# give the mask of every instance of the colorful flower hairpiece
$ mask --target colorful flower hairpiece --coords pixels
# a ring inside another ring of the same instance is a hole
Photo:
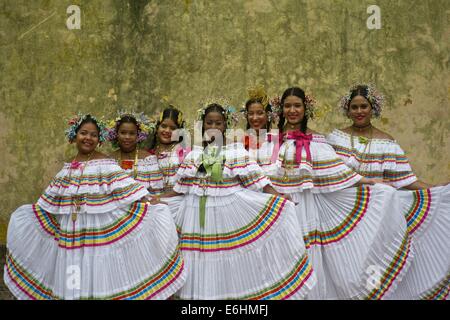
[[[269,122],[278,122],[279,116],[279,97],[270,99],[265,90],[263,86],[259,85],[254,87],[250,87],[248,90],[248,100],[259,100],[267,114]],[[245,104],[239,112],[246,118],[248,114]],[[271,111],[266,111],[267,106],[270,106]]]
[[[275,105],[277,104],[276,100],[272,101],[274,99],[270,99],[270,101],[264,105],[265,104],[262,104],[263,108],[267,115],[269,123],[270,122],[278,122],[279,119],[280,109],[279,105]],[[248,114],[245,104],[241,109],[240,113],[246,118],[247,118]],[[267,106],[271,106],[270,107],[271,112],[266,110]],[[276,98],[279,99],[279,97]],[[279,104],[279,100],[278,103]]]
[[[341,98],[338,106],[345,116],[347,114],[349,109],[351,98],[352,92],[356,90],[359,86],[367,89],[367,97],[365,97],[370,103],[372,107],[373,113],[375,117],[380,117],[384,104],[384,97],[381,93],[377,91],[373,84],[357,84],[352,86],[349,91],[347,95],[345,95]]]
[[[68,141],[71,143],[75,140],[78,128],[79,128],[81,124],[88,116],[94,121],[95,121],[100,130],[99,135],[99,142],[102,143],[107,140],[108,132],[105,122],[103,120],[99,120],[95,117],[89,114],[85,114],[79,113],[77,115],[68,120],[68,122],[69,128],[65,130],[65,135]]]
[[[156,127],[154,122],[153,122],[142,112],[136,113],[138,112],[119,111],[117,117],[113,120],[109,121],[107,129],[108,133],[107,140],[111,142],[114,148],[119,148],[118,141],[118,131],[117,133],[118,126],[121,120],[126,116],[133,118],[137,121],[138,131],[137,143],[139,144],[146,140],[150,134],[154,132]]]
[[[250,100],[254,100],[256,99],[260,101],[264,109],[269,105],[269,98],[263,86],[262,85],[258,85],[253,87],[248,88],[248,99]]]
[[[269,121],[274,121],[272,122],[278,123],[280,115],[282,111],[281,106],[281,99],[279,96],[275,96],[269,100],[269,104],[271,105],[271,109],[272,111],[268,113],[269,119]]]
[[[275,120],[273,121],[278,122],[279,118],[281,115],[283,111],[283,107],[281,104],[281,98],[280,96],[276,96],[270,99],[270,104],[272,108],[271,117]],[[309,95],[305,95],[305,99],[304,104],[306,109],[305,114],[307,118],[312,119],[315,117],[315,113],[317,108],[317,104],[316,100],[313,96]]]
[[[226,121],[227,127],[228,128],[235,126],[239,121],[240,119],[240,112],[237,112],[235,107],[229,105],[225,105],[226,106],[223,106],[224,110],[222,113],[224,116]],[[204,115],[206,110],[209,105],[209,104],[197,110],[197,120],[199,121],[203,121]]]
[[[304,100],[305,107],[306,109],[305,114],[308,119],[314,119],[315,115],[316,107],[317,103],[315,98],[313,96],[309,95],[305,95],[305,102]]]

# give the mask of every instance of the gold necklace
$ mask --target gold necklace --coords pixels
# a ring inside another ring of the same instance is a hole
[[[300,124],[296,124],[286,123],[286,126],[289,127],[290,130],[293,130],[300,129],[296,127]]]
[[[285,170],[283,178],[283,181],[286,182],[289,180],[288,171],[292,170],[295,166],[294,161],[292,165],[290,164],[287,158],[287,152],[289,148],[289,147],[286,143],[286,147],[284,153],[283,162],[285,166]],[[295,154],[294,152],[294,156],[295,158]],[[292,159],[294,160],[294,158]]]
[[[372,130],[373,128],[370,122],[368,125],[362,127],[358,127],[353,125],[351,127],[353,133],[355,130],[355,129],[361,133],[364,129],[369,128],[370,135],[371,133],[372,135]],[[361,143],[367,143],[364,141],[367,141],[367,138],[363,136],[358,136]]]
[[[156,158],[157,160],[158,166],[163,176],[164,189],[165,188],[169,185],[170,172],[172,168],[171,162],[170,159],[167,161],[168,165],[167,169],[167,173],[165,172],[166,170],[165,169],[161,167],[160,161],[162,158],[160,160],[160,154],[164,152],[171,153],[176,145],[176,143],[174,143],[166,150],[161,150],[161,144],[158,144],[155,149]]]
[[[81,169],[81,171],[78,184],[77,189],[76,195],[72,196],[72,205],[71,209],[75,208],[75,211],[72,211],[71,216],[73,222],[77,221],[77,216],[81,208],[81,203],[84,197],[82,195],[78,195],[78,193],[82,180],[84,172],[84,170],[87,166],[94,152],[91,152],[88,156],[88,157],[85,164]],[[69,181],[71,181],[72,173],[72,167],[70,167],[69,174]],[[74,163],[76,158],[76,156],[75,159],[71,162]]]
[[[174,143],[169,145],[171,146],[164,150],[163,150],[162,146],[164,144],[157,144],[156,148],[155,149],[155,153],[158,157],[162,152],[168,152],[168,153],[172,151],[174,148],[176,144],[177,143]]]
[[[373,129],[370,125],[369,138],[362,136],[358,136],[358,140],[360,144],[365,144],[360,163],[359,162],[358,168],[355,169],[356,172],[361,174],[361,168],[364,163],[364,162],[368,156],[368,154],[370,151],[370,145],[372,141],[373,135]],[[352,130],[350,138],[351,142],[351,148],[352,152],[355,156],[356,158],[357,151],[354,146],[354,129],[352,125]]]

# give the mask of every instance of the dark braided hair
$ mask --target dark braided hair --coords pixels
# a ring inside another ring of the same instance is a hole
[[[136,126],[138,133],[140,130],[140,129],[136,119],[131,115],[123,115],[116,123],[116,132],[118,132],[121,125],[125,123],[132,123]]]
[[[150,151],[156,147],[157,139],[157,132],[160,125],[165,119],[171,119],[176,125],[178,129],[180,129],[184,128],[185,123],[184,119],[179,123],[178,119],[181,112],[181,111],[171,105],[168,106],[170,107],[165,108],[162,112],[162,117],[159,118],[156,124],[156,127],[153,134],[152,140],[149,147]],[[180,136],[179,143],[183,140],[183,136]]]
[[[165,108],[162,113],[162,118],[158,119],[158,121],[156,125],[158,127],[162,121],[163,121],[168,118],[169,118],[176,124],[178,128],[184,128],[184,120],[181,120],[179,124],[178,118],[181,112],[181,111],[172,105],[169,105],[169,107]]]
[[[300,124],[300,131],[306,134],[308,118],[306,115],[305,93],[301,88],[297,87],[292,87],[285,90],[281,98],[281,100],[280,104],[282,109],[281,112],[279,120],[278,126],[280,133],[280,135],[283,131],[283,130],[285,119],[283,112],[283,110],[284,100],[289,96],[295,96],[301,99],[304,105],[305,110],[305,114]]]

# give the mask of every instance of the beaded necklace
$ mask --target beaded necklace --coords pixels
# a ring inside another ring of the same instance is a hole
[[[71,210],[75,209],[71,213],[71,217],[73,222],[77,221],[77,216],[80,211],[83,198],[84,198],[83,195],[78,195],[78,193],[82,180],[85,168],[86,168],[92,156],[93,152],[91,152],[88,156],[84,166],[81,167],[81,171],[78,182],[76,195],[72,196],[71,199],[72,205]],[[69,181],[71,181],[72,175],[72,169],[78,169],[79,167],[79,162],[75,161],[76,157],[71,163],[71,165],[69,171]],[[77,167],[73,164],[75,164],[78,163]]]
[[[364,164],[369,152],[370,152],[370,145],[372,141],[373,135],[373,127],[371,126],[370,125],[369,138],[362,136],[358,136],[358,140],[360,144],[365,144],[365,146],[362,155],[361,160],[358,166],[355,170],[358,174],[364,171],[361,171],[363,164]],[[357,151],[354,146],[354,129],[352,126],[352,130],[350,138],[351,142],[351,148],[352,152],[355,156],[356,158]]]
[[[171,162],[169,158],[167,170],[165,170],[161,167],[160,160],[161,153],[165,153],[169,154],[167,156],[171,154],[173,150],[177,143],[173,143],[167,150],[161,150],[161,144],[158,144],[155,149],[155,153],[160,170],[163,175],[164,188],[169,185],[170,173],[173,167]],[[166,157],[161,157],[161,159],[162,159]]]
[[[292,164],[290,164],[288,159],[287,158],[287,153],[289,148],[290,150],[290,147],[287,142],[288,140],[287,138],[286,140],[286,146],[284,152],[283,160],[282,163],[283,163],[285,168],[283,177],[283,181],[286,182],[289,180],[289,174],[295,167],[295,141],[293,144],[294,150],[293,155]]]

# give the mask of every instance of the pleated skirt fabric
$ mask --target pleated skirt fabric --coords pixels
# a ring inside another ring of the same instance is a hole
[[[192,194],[186,195],[180,203],[175,218],[180,238],[180,245],[185,262],[187,273],[186,283],[176,295],[183,299],[303,299],[315,284],[315,276],[307,256],[303,238],[297,231],[299,227],[293,203],[283,198],[243,189],[235,193],[223,196],[208,196],[206,200],[204,226],[200,222],[200,196]]]
[[[417,299],[438,300],[443,300],[448,299],[450,288],[450,185],[445,186],[413,191],[398,191],[401,201],[403,211],[407,220],[409,234],[412,239],[412,243],[415,253],[415,258],[409,271],[394,293],[392,299],[413,300]]]
[[[314,193],[310,191],[305,191],[291,194],[293,201],[297,203],[296,212],[308,252],[318,279],[317,284],[309,295],[307,299],[384,299],[391,295],[402,278],[408,270],[413,254],[407,230],[406,220],[401,211],[400,204],[394,188],[382,185],[374,185],[349,188],[329,193]]]
[[[179,248],[175,224],[167,206],[161,204],[155,205],[139,202],[135,202],[130,206],[107,213],[97,214],[79,214],[74,223],[69,215],[54,215],[47,212],[37,205],[23,205],[12,214],[7,235],[7,254],[4,272],[4,281],[12,293],[19,299],[165,299],[173,295],[185,282],[185,268]]]

